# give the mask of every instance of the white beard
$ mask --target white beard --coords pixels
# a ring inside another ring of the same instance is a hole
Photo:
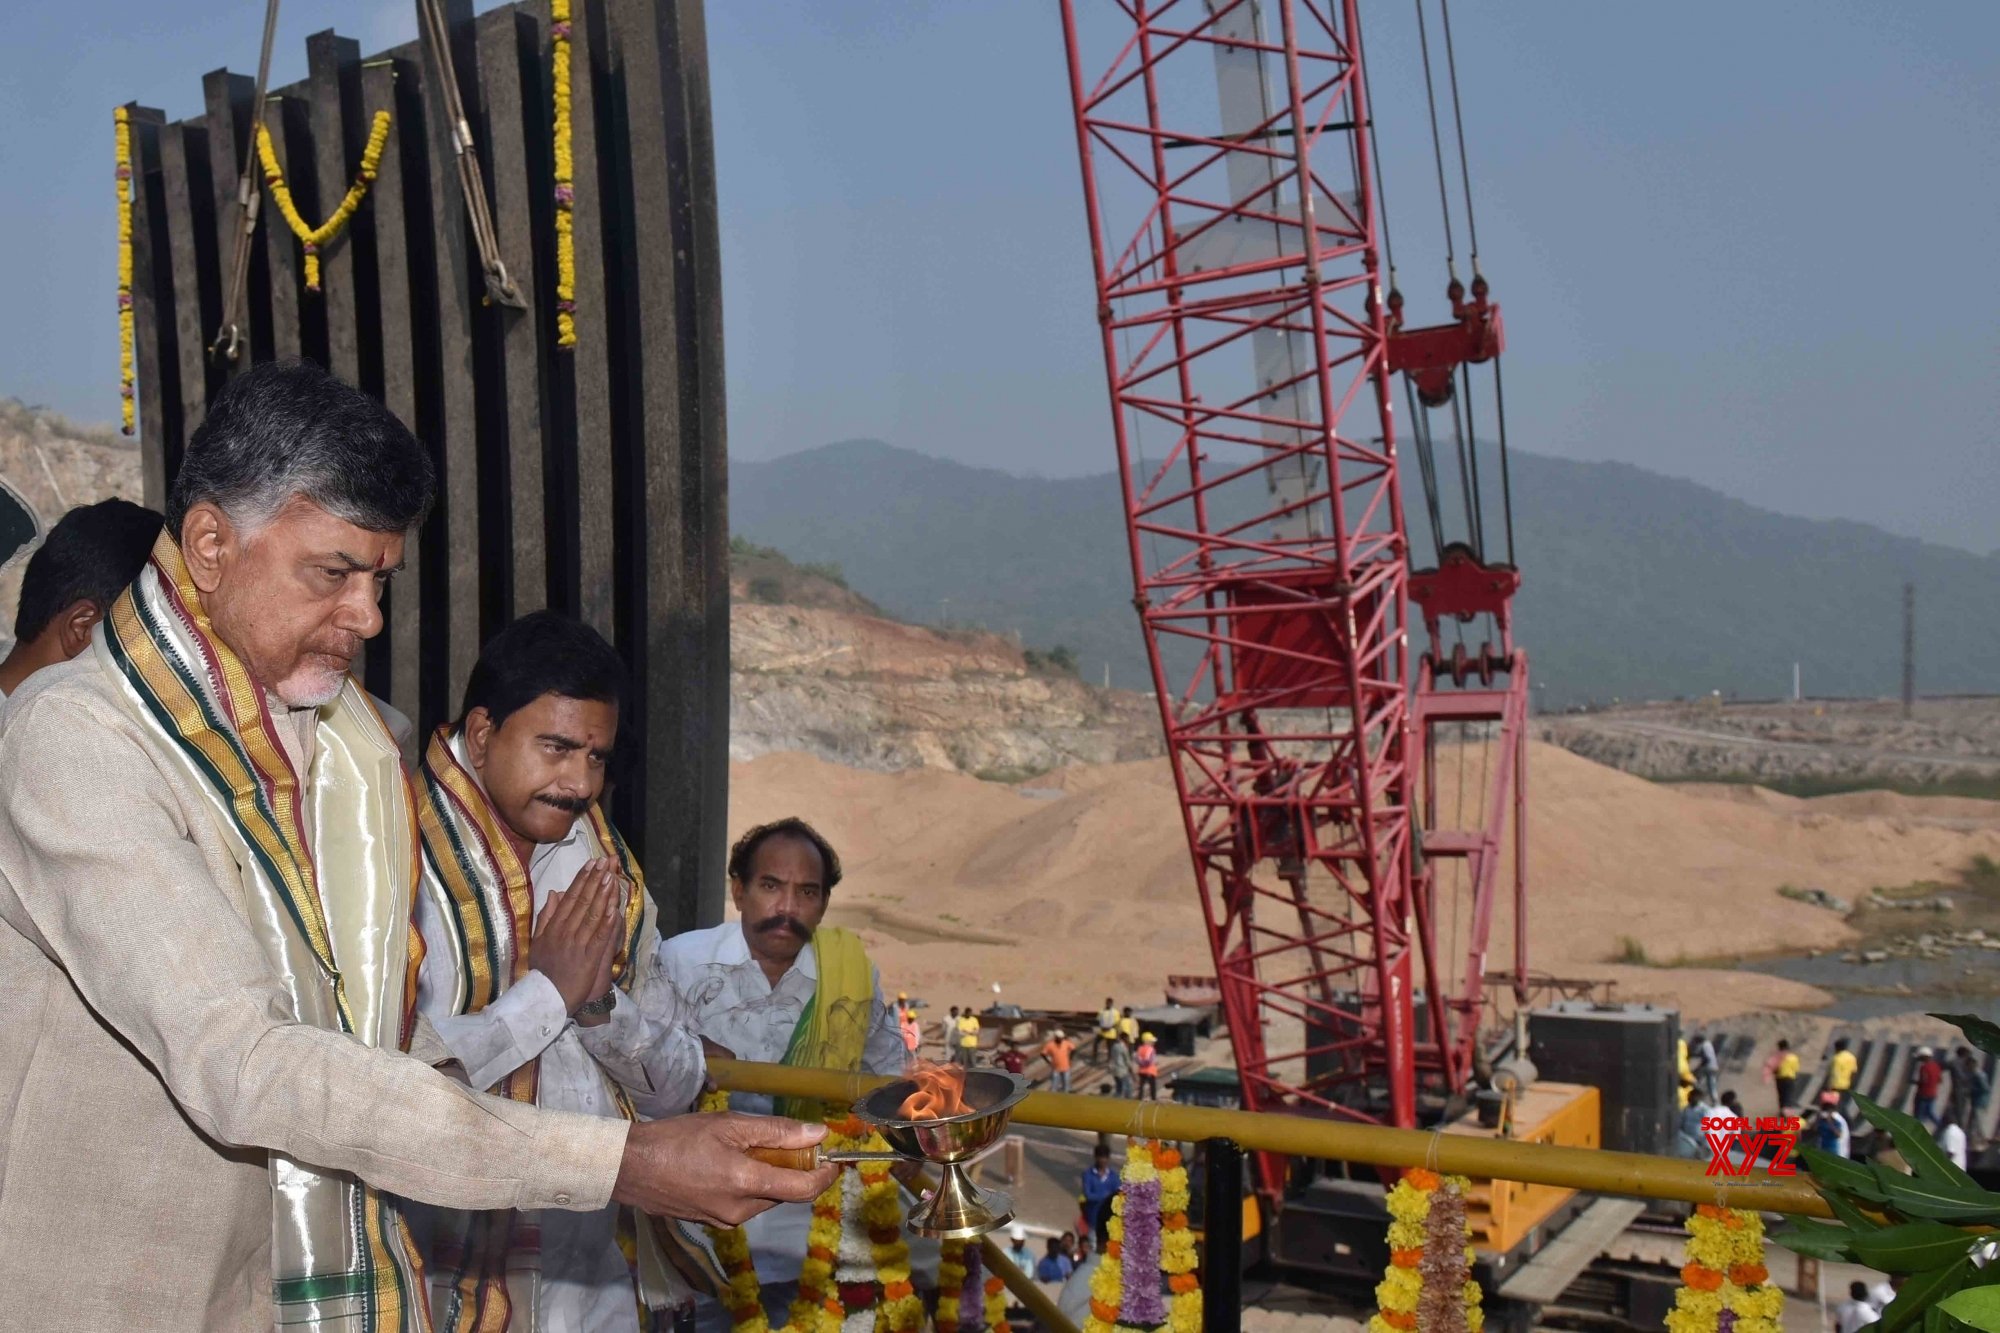
[[[298,709],[323,707],[339,696],[345,680],[345,674],[316,670],[301,670],[272,690],[277,698],[289,708]]]

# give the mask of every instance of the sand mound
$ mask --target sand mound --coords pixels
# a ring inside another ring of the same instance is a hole
[[[888,982],[942,1005],[989,997],[997,980],[1006,998],[1028,1004],[1091,1008],[1107,993],[1156,1000],[1167,973],[1212,970],[1170,776],[1162,760],[1071,768],[1015,787],[927,769],[885,774],[845,769],[799,754],[775,754],[732,766],[732,823],[735,827],[796,813],[819,826],[841,850],[848,874],[835,896],[834,919],[863,931]],[[1564,975],[1617,976],[1620,996],[1690,1003],[1705,1015],[1817,1002],[1808,987],[1717,969],[1607,966],[1628,935],[1657,963],[1837,943],[1848,933],[1837,915],[1778,896],[1779,885],[1812,885],[1849,897],[1878,885],[1949,875],[1977,853],[2000,855],[2000,821],[1955,827],[1842,797],[1803,801],[1755,790],[1661,786],[1598,765],[1554,746],[1534,745],[1529,760],[1530,966]],[[1493,930],[1493,965],[1511,962],[1512,914],[1504,909]],[[1440,786],[1456,793],[1456,753],[1444,754]],[[1479,801],[1475,760],[1463,800]]]

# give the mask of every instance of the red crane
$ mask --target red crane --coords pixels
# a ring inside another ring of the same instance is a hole
[[[1498,392],[1502,327],[1472,246],[1471,300],[1457,277],[1427,38],[1425,62],[1446,227],[1452,323],[1407,330],[1378,224],[1380,181],[1356,0],[1107,0],[1080,14],[1078,0],[1061,3],[1134,586],[1245,1105],[1413,1126],[1463,1104],[1489,983],[1524,991],[1521,806],[1528,667],[1511,637],[1512,521],[1506,518],[1506,560],[1488,559],[1474,403]],[[1394,379],[1404,376],[1432,566],[1413,573]],[[1515,942],[1510,969],[1490,977],[1486,953],[1504,875],[1512,880]],[[1431,434],[1432,414],[1450,413],[1462,524]],[[1445,774],[1477,750],[1488,768],[1481,795],[1454,798]],[[1426,648],[1412,660],[1411,619],[1424,621]],[[1279,1188],[1283,1163],[1265,1160],[1263,1187]]]

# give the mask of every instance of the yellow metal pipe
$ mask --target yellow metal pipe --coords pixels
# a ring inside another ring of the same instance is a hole
[[[1014,1122],[1177,1141],[1229,1138],[1246,1149],[1380,1166],[1425,1166],[1444,1173],[1555,1186],[1594,1193],[1710,1204],[1827,1218],[1832,1214],[1804,1177],[1709,1177],[1700,1161],[1364,1125],[1267,1112],[1251,1112],[1071,1094],[1031,1092],[1011,1115]],[[891,1079],[884,1077],[717,1059],[707,1065],[716,1084],[732,1090],[850,1103]]]

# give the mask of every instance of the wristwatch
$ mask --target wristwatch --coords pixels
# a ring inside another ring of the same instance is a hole
[[[580,1015],[601,1016],[609,1015],[614,1008],[617,996],[617,990],[615,985],[599,998],[583,1003],[576,1012]]]

